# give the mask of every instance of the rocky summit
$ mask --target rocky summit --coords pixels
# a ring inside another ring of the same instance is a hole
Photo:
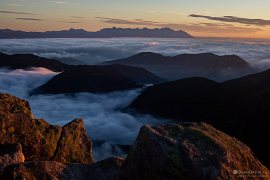
[[[41,119],[38,120],[34,119],[28,102],[7,94],[0,94],[0,144],[11,144],[20,143],[22,147],[22,151],[25,157],[26,161],[37,161],[54,160],[63,163],[93,163],[92,152],[92,145],[90,139],[87,137],[85,128],[82,120],[75,120],[63,127],[50,125],[46,121]]]
[[[254,177],[258,179],[266,177],[269,173],[268,169],[259,162],[248,147],[236,139],[227,135],[222,132],[217,130],[210,125],[203,123],[183,123],[179,125],[165,125],[156,127],[152,126],[146,126],[142,127],[138,136],[133,146],[130,151],[126,160],[122,168],[122,177],[132,179],[189,179],[239,179],[240,175],[234,173],[237,171],[255,171],[260,172],[261,176]],[[247,175],[244,179],[249,179]]]
[[[146,180],[200,179],[269,179],[270,172],[253,154],[253,153],[245,144],[205,123],[183,123],[154,126],[147,125],[142,127],[137,138],[131,148],[126,159],[119,157],[112,157],[95,163],[92,156],[92,143],[85,130],[83,120],[79,119],[74,120],[63,127],[51,125],[42,119],[34,119],[28,102],[7,94],[0,94],[0,179],[8,180],[19,179],[26,179],[37,180],[41,179],[90,180],[141,180],[148,179]]]

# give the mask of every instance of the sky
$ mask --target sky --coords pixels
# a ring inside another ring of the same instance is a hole
[[[183,30],[197,37],[232,37],[255,38],[270,38],[270,1],[268,0],[190,0],[130,0],[0,0],[0,29],[8,29],[31,31],[43,31],[60,30],[73,28],[91,31],[96,31],[103,28],[117,27],[128,28],[157,28],[168,27],[177,30]]]

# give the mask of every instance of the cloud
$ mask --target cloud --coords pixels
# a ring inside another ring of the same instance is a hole
[[[18,20],[32,21],[43,21],[43,19],[35,18],[15,18]]]
[[[58,1],[50,1],[50,2],[58,4],[68,4],[70,2]]]
[[[127,20],[114,18],[100,17],[95,17],[95,18],[100,20],[101,21],[105,23],[116,24],[133,25],[140,25],[155,26],[159,26],[162,24],[159,22],[143,20],[143,19]]]
[[[210,20],[225,22],[238,23],[248,25],[265,26],[269,26],[270,24],[270,20],[258,19],[243,18],[234,16],[226,16],[220,17],[208,16],[202,15],[192,14],[188,16],[191,17],[200,18],[204,18]]]
[[[39,95],[29,97],[28,92],[44,83],[57,74],[57,73],[51,71],[43,68],[35,68],[29,71],[23,70],[16,70],[0,69],[0,92],[4,92],[9,93],[21,98],[28,100],[31,106],[35,118],[43,118],[51,124],[56,124],[63,125],[76,118],[83,118],[88,135],[94,140],[102,141],[103,143],[99,145],[94,144],[94,158],[97,160],[103,159],[115,155],[123,155],[123,152],[117,146],[117,144],[132,144],[136,137],[141,126],[145,124],[154,124],[163,123],[167,121],[160,121],[150,116],[131,115],[120,111],[121,109],[125,107],[136,97],[140,94],[141,89],[119,92],[114,92],[106,94],[79,93],[71,95],[66,95],[62,94],[56,95]]]
[[[199,23],[199,24],[211,27],[233,27],[235,26],[230,24],[224,23]],[[196,25],[199,25],[195,23],[193,23]]]
[[[46,81],[50,78],[57,74],[58,73],[56,73],[44,68],[32,68],[31,70],[27,71],[21,70],[17,70],[11,71],[7,69],[0,69],[0,92],[7,92],[15,94],[21,97],[27,97],[30,91],[33,84],[37,84],[37,83]],[[17,81],[18,85],[14,85]],[[27,80],[30,79],[32,80]]]
[[[56,21],[58,22],[65,23],[76,24],[83,23],[85,22],[79,21]]]
[[[12,11],[0,11],[0,13],[12,14],[21,15],[36,15],[36,14],[24,12]]]
[[[12,6],[18,7],[23,5],[20,4],[12,3],[7,5]]]
[[[95,17],[98,19],[102,22],[105,23],[113,24],[118,25],[134,25],[145,26],[150,27],[148,26],[155,27],[167,27],[175,29],[183,29],[187,31],[203,32],[214,33],[220,32],[224,33],[225,32],[229,33],[232,32],[239,33],[243,32],[247,33],[248,32],[250,33],[260,31],[262,30],[259,28],[250,28],[238,27],[230,24],[212,23],[184,23],[180,24],[172,23],[167,23],[154,21],[150,21],[141,19],[128,20],[115,18],[99,17]]]
[[[159,53],[165,55],[172,56],[185,53],[200,53],[211,52],[219,55],[234,54],[243,58],[252,64],[265,59],[270,59],[270,41],[266,39],[256,39],[252,40],[246,39],[232,39],[228,38],[210,39],[201,38],[187,39],[161,39],[145,38],[141,39],[135,38],[131,38],[117,39],[114,38],[110,39],[40,39],[24,40],[10,39],[6,40],[2,39],[0,42],[0,52],[3,52],[11,54],[18,53],[31,53],[39,56],[58,59],[65,63],[82,64],[97,64],[105,61],[124,58],[131,56],[138,53],[147,51]],[[212,25],[208,25],[208,28],[212,29]]]
[[[60,5],[76,5],[78,4],[74,2],[62,1],[50,1],[48,2],[54,3]]]
[[[85,18],[86,17],[76,16],[69,16],[72,18],[81,19]]]

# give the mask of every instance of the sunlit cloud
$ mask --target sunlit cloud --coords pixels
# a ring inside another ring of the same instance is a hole
[[[154,10],[150,10],[148,11],[147,12],[147,13],[154,14],[167,14],[174,15],[185,16],[188,14],[178,11],[174,10],[168,11],[160,11]]]
[[[23,15],[36,15],[36,14],[24,12],[12,11],[5,11],[1,10],[0,13],[10,14]]]
[[[69,16],[72,18],[81,19],[85,18],[86,17],[76,16]]]
[[[62,1],[51,1],[49,2],[61,5],[75,5],[78,4],[74,2]]]
[[[94,18],[101,20],[99,21],[112,24],[116,24],[133,25],[140,25],[155,26],[159,26],[161,25],[160,22],[151,21],[140,19],[129,20],[114,18],[100,17],[96,17]]]
[[[35,18],[17,18],[15,19],[20,20],[33,21],[43,21],[43,19]]]
[[[76,24],[83,23],[85,22],[77,21],[56,21],[58,22],[65,23]]]
[[[234,16],[228,16],[218,17],[202,15],[192,14],[188,16],[190,17],[201,18],[202,18],[210,20],[225,22],[238,23],[248,25],[265,26],[270,26],[270,20],[258,19],[243,18]]]
[[[167,27],[175,29],[182,29],[195,32],[200,32],[204,31],[211,32],[238,32],[254,32],[261,31],[261,29],[260,28],[240,27],[225,23],[179,23],[181,24],[173,23],[167,23],[154,21],[150,21],[141,19],[128,20],[115,18],[101,17],[95,17],[98,19],[102,22],[105,23],[113,24],[118,25],[137,25],[151,27],[157,27],[161,28],[163,27]]]
[[[158,11],[154,10],[149,10],[148,13],[158,13]]]
[[[16,7],[23,6],[20,4],[12,3],[7,5]]]

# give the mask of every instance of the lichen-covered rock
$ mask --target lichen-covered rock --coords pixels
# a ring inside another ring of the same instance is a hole
[[[121,178],[126,179],[156,179],[237,179],[242,177],[238,172],[242,172],[253,171],[262,174],[257,174],[252,178],[257,179],[270,178],[269,170],[259,162],[248,147],[236,139],[227,135],[207,124],[203,123],[183,123],[179,125],[165,125],[156,127],[146,126],[142,127],[138,136],[122,168]],[[244,174],[243,179],[247,179],[251,176]]]
[[[15,164],[17,163],[24,162],[25,158],[22,152],[22,146],[18,143],[14,144],[12,144],[0,145],[0,173],[1,173],[3,169],[7,166],[11,164]]]
[[[0,144],[14,144],[18,142],[22,145],[23,152],[27,160],[31,160],[38,159],[38,154],[37,154],[40,142],[40,138],[36,130],[36,125],[28,102],[24,100],[15,97],[7,94],[0,94]]]
[[[35,120],[32,113],[28,102],[26,101],[10,95],[0,93],[0,144],[11,144],[20,143],[22,146],[22,150],[26,160],[29,161],[47,161],[51,160],[63,163],[93,163],[92,152],[92,145],[90,140],[87,136],[85,128],[82,120],[75,120],[62,128],[61,127],[48,124],[45,120],[41,119]]]
[[[39,119],[35,121],[37,130],[39,135],[41,139],[39,150],[39,156],[38,160],[43,161],[50,160],[53,156],[57,147],[57,145],[61,135],[62,129],[60,126],[55,126],[51,125],[44,120],[43,119]]]
[[[124,160],[125,159],[117,157],[113,157],[98,162],[90,165],[84,164],[69,164],[66,168],[62,173],[60,179],[65,180],[75,180],[73,179],[80,180],[88,180],[86,179],[93,180],[118,180],[119,178],[120,170]]]
[[[85,127],[84,126],[83,120],[79,119],[76,119],[64,126],[63,125],[61,137],[58,142],[57,148],[53,157],[52,160],[64,163],[74,163],[78,162],[85,163],[91,163],[93,162],[92,151],[92,144],[90,140],[87,136]]]
[[[57,162],[43,161],[32,161],[30,162],[20,163],[11,165],[7,167],[6,167],[4,171],[0,177],[0,179],[11,180],[17,179],[34,180],[55,180],[59,179],[60,176],[65,167],[67,166]]]

